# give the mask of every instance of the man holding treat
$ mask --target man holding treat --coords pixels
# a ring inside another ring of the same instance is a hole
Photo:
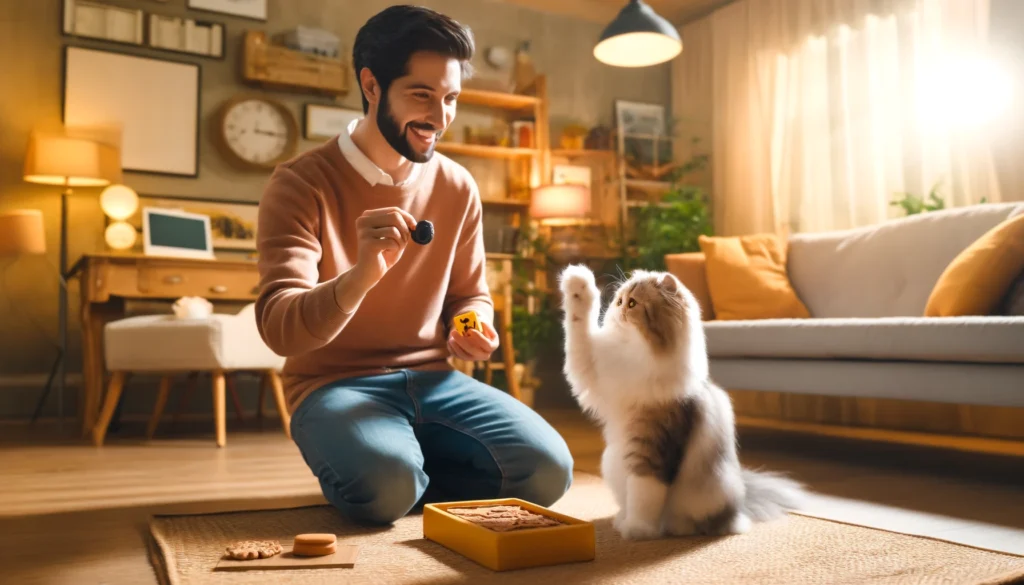
[[[518,497],[546,507],[558,500],[570,486],[573,460],[562,437],[536,413],[507,394],[452,369],[449,355],[468,361],[487,360],[498,347],[485,271],[481,204],[476,183],[463,167],[434,151],[437,140],[453,121],[463,77],[469,73],[475,43],[470,32],[456,21],[423,7],[393,6],[372,17],[357,34],[353,48],[353,63],[365,115],[334,139],[277,167],[267,186],[259,209],[258,244],[261,287],[255,310],[260,335],[272,350],[287,358],[283,375],[293,438],[328,500],[345,515],[360,522],[387,525],[425,501]],[[454,317],[474,313],[478,326],[462,332],[455,329]]]

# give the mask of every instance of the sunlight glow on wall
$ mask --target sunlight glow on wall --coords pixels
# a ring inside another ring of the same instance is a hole
[[[1008,71],[993,60],[977,56],[955,56],[940,61],[921,72],[917,103],[922,125],[940,122],[953,126],[966,127],[984,126],[995,122],[1007,112],[1015,97],[1014,81]]]

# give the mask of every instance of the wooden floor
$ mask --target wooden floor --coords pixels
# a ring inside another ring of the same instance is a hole
[[[228,447],[217,450],[205,424],[148,442],[141,440],[144,425],[127,424],[100,449],[72,440],[54,440],[54,430],[43,426],[29,431],[19,426],[0,427],[0,582],[24,584],[153,584],[157,581],[147,558],[144,538],[148,518],[153,514],[213,512],[323,503],[319,487],[295,448],[270,421],[263,430],[229,425]],[[874,522],[884,527],[1024,554],[1024,467],[1018,459],[822,437],[815,438],[756,428],[739,435],[745,465],[787,471],[815,491],[814,512],[834,519]],[[598,431],[576,412],[560,411],[543,413],[566,438],[579,470],[597,473],[602,443]]]

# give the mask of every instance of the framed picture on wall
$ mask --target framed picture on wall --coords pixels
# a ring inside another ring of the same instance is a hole
[[[198,199],[174,196],[146,195],[139,194],[139,210],[145,207],[156,208],[208,216],[212,238],[213,250],[248,251],[256,251],[256,239],[258,216],[258,203],[220,199]],[[138,230],[142,230],[143,218],[140,210],[126,221]]]
[[[64,35],[96,39],[118,43],[142,46],[144,33],[144,14],[142,10],[117,6],[86,0],[62,0],[62,31]]]
[[[615,104],[615,111],[618,130],[628,137],[630,135],[640,135],[646,137],[666,135],[665,112],[665,105],[644,103],[617,100]]]
[[[354,120],[364,117],[363,111],[320,104],[306,104],[304,115],[304,138],[308,140],[326,140],[337,136],[346,130],[347,126]]]
[[[63,94],[63,121],[66,126],[89,127],[120,127],[122,134],[122,168],[127,171],[194,178],[199,175],[200,65],[100,50],[68,46],[65,50]]]
[[[192,9],[225,14],[262,21],[267,21],[267,0],[188,0],[188,8]]]
[[[672,148],[671,137],[666,121],[666,107],[660,104],[634,102],[618,100],[615,105],[616,131],[623,137],[624,155],[629,163],[643,165],[660,165],[671,159]]]

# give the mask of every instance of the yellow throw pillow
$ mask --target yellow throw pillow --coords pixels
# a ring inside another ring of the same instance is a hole
[[[708,286],[716,318],[722,320],[765,319],[774,318],[809,318],[810,314],[791,286],[786,268],[786,244],[773,234],[756,234],[736,237],[699,237],[699,244],[706,257],[706,269]]]
[[[925,317],[944,317],[993,314],[1015,280],[1024,270],[1024,214],[1018,212],[990,230],[961,252],[946,268],[933,288],[925,308]]]

